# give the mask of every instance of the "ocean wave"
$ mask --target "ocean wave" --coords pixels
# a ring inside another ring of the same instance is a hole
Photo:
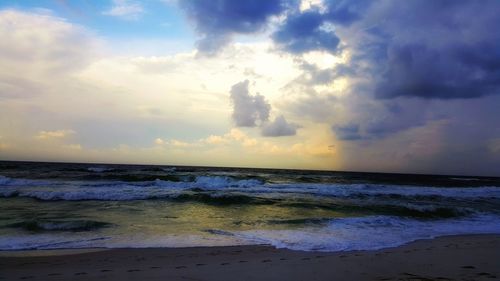
[[[99,173],[112,171],[114,170],[113,168],[101,167],[91,167],[87,168],[87,171]]]
[[[214,192],[237,193],[252,197],[266,194],[275,198],[294,196],[311,196],[337,198],[351,198],[366,199],[373,198],[399,200],[410,198],[417,200],[423,200],[438,201],[443,198],[452,199],[468,199],[472,200],[487,199],[500,199],[500,187],[451,187],[443,188],[419,186],[382,185],[374,184],[314,184],[310,183],[280,184],[267,183],[257,178],[236,178],[228,176],[198,176],[191,179],[179,178],[170,178],[160,179],[156,177],[143,181],[112,181],[108,180],[98,181],[56,181],[23,179],[0,176],[0,197],[31,197],[44,200],[138,200],[168,198],[178,195],[183,191],[189,190],[203,192]]]
[[[51,185],[56,186],[54,185],[59,185],[59,183],[55,181],[41,180],[23,179],[21,178],[13,178],[7,177],[0,175],[0,187],[5,186],[34,186],[47,185]]]
[[[159,175],[137,174],[124,174],[120,173],[120,174],[107,173],[105,174],[100,174],[99,176],[91,175],[83,177],[87,180],[92,181],[107,181],[105,180],[112,181],[119,181],[127,183],[132,182],[145,182],[159,180],[171,182],[190,182],[194,181],[195,177],[187,175],[186,176],[180,175]]]
[[[241,205],[250,204],[257,205],[268,204],[272,204],[276,203],[276,200],[239,194],[232,194],[210,193],[180,193],[182,194],[168,196],[169,199],[180,202],[189,201],[194,201],[203,203],[207,204],[220,205]]]
[[[330,196],[339,197],[354,197],[377,196],[408,197],[438,197],[461,198],[496,198],[500,199],[500,187],[492,187],[488,186],[482,187],[448,187],[444,188],[420,186],[381,185],[377,184],[279,184],[277,185],[268,185],[263,187],[289,193],[303,193]]]
[[[372,214],[391,215],[401,217],[408,217],[422,219],[434,219],[460,217],[470,215],[478,212],[471,208],[458,207],[454,206],[440,206],[425,204],[409,204],[405,202],[400,202],[396,201],[392,202],[385,202],[366,204],[368,203],[344,202],[333,204],[310,202],[290,203],[286,202],[278,204],[290,207],[295,207],[309,209],[315,209],[319,208],[342,213],[345,214]]]
[[[196,202],[211,205],[273,205],[284,208],[320,209],[348,214],[379,214],[426,219],[449,218],[469,215],[476,212],[468,203],[461,207],[442,202],[438,204],[432,204],[424,202],[417,202],[411,203],[399,200],[337,200],[319,199],[312,197],[283,196],[283,194],[253,194],[236,192],[208,191],[197,189],[183,189],[175,190],[158,188],[138,187],[131,186],[127,188],[96,188],[84,190],[75,189],[59,190],[60,191],[33,189],[0,189],[0,196],[7,197],[28,197],[44,201],[82,201],[86,200],[107,201],[158,200],[165,200],[182,203],[187,202]]]
[[[277,219],[269,220],[266,223],[274,225],[318,225],[325,224],[330,221],[331,221],[331,218],[305,218],[301,219],[283,219],[275,220]]]
[[[86,191],[64,189],[62,190],[27,190],[23,189],[17,190],[2,189],[0,192],[0,196],[5,197],[27,197],[45,201],[60,201],[58,200],[71,201],[96,200],[103,201],[128,201],[161,198],[161,196],[156,196],[150,192],[140,192],[133,189],[128,190],[126,189],[120,189],[84,190]],[[164,198],[168,198],[167,194]]]
[[[453,180],[464,181],[479,181],[482,179],[477,178],[461,177],[450,177],[449,179]]]
[[[491,215],[472,216],[464,218],[426,221],[390,216],[377,216],[352,217],[333,219],[323,219],[321,223],[281,230],[257,229],[241,231],[234,231],[218,229],[204,229],[202,235],[187,234],[182,236],[165,234],[143,235],[134,235],[126,233],[116,236],[100,236],[92,232],[42,232],[28,235],[0,236],[0,250],[43,249],[72,248],[88,248],[103,247],[107,248],[140,247],[183,247],[264,244],[272,245],[279,248],[286,248],[296,250],[333,251],[374,250],[397,246],[421,239],[429,239],[441,236],[452,235],[479,234],[500,234],[500,217]]]
[[[198,176],[195,180],[195,185],[205,188],[209,189],[216,188],[220,188],[243,187],[249,187],[258,186],[263,184],[263,180],[253,179],[242,179],[240,178],[236,179],[231,177],[223,176]]]
[[[108,247],[106,241],[112,240],[112,237],[101,237],[93,235],[89,236],[76,233],[71,233],[71,235],[57,235],[45,233],[43,234],[34,234],[10,236],[0,236],[0,250],[24,250],[47,249],[68,249],[87,248]]]
[[[71,231],[75,232],[80,231],[89,231],[105,227],[111,226],[110,223],[88,220],[74,220],[70,221],[44,220],[36,221],[38,220],[30,220],[7,225],[7,227],[14,228],[21,228],[25,230],[34,232],[45,231]]]
[[[420,239],[428,239],[448,235],[479,234],[500,234],[500,216],[484,215],[458,219],[423,221],[392,216],[374,216],[333,219],[324,227],[312,227],[300,229],[276,230],[255,230],[232,232],[234,236],[256,244],[269,244],[279,248],[287,248],[297,250],[336,251],[363,250],[373,250],[397,246]]]
[[[0,250],[22,250],[45,249],[74,249],[97,248],[140,248],[165,247],[174,248],[178,247],[213,246],[228,246],[252,244],[233,237],[213,234],[208,236],[202,235],[187,234],[182,236],[176,235],[152,235],[154,236],[135,235],[101,236],[87,232],[65,233],[44,232],[35,234],[23,235],[12,235],[0,236]]]

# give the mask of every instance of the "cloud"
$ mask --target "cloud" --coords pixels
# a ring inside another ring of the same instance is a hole
[[[325,1],[322,8],[312,7],[301,12],[296,12],[296,16],[307,16],[314,19],[314,26],[330,22],[342,48],[331,49],[347,59],[328,68],[319,68],[316,64],[305,61],[303,54],[298,60],[303,73],[291,82],[285,89],[289,98],[287,108],[295,114],[323,122],[329,122],[335,135],[342,140],[372,140],[386,138],[412,128],[425,126],[430,122],[451,118],[460,110],[461,114],[472,111],[462,99],[474,99],[500,94],[500,33],[486,31],[483,27],[500,25],[500,17],[497,12],[499,5],[497,1],[487,1],[480,3],[472,1],[410,1],[402,8],[395,0],[384,1]],[[308,25],[293,28],[294,17],[289,16],[277,32],[299,30]],[[305,36],[291,36],[301,44],[312,42]],[[340,80],[347,84],[340,92],[334,89]],[[298,51],[308,51],[316,48],[305,48]],[[301,38],[308,39],[302,43]],[[315,40],[322,37],[314,36]]]
[[[484,11],[474,2],[428,1],[408,1],[408,8],[390,0],[364,5],[362,1],[324,1],[298,11],[284,7],[275,20],[271,14],[255,32],[274,31],[265,27],[276,24],[277,32],[282,31],[293,19],[305,14],[318,16],[321,20],[309,37],[292,36],[305,26],[287,29],[291,40],[278,42],[229,44],[217,57],[197,57],[195,51],[160,57],[95,56],[95,37],[82,27],[48,13],[36,13],[6,10],[0,12],[0,48],[0,100],[5,105],[0,112],[0,128],[9,147],[3,147],[2,154],[11,159],[60,159],[86,161],[143,162],[197,164],[264,165],[285,167],[421,172],[461,172],[498,174],[500,132],[498,128],[500,95],[495,95],[497,63],[496,55],[498,32],[484,26],[496,26],[494,2],[484,1]],[[229,116],[235,112],[235,102],[231,105],[227,102],[229,85],[250,78],[256,82],[243,84],[235,96],[243,109],[237,110],[240,122],[255,128],[228,132],[231,127]],[[70,144],[71,134],[66,137],[52,137],[52,141],[41,141],[32,137],[42,128],[69,128],[78,132],[78,144]],[[286,131],[299,119],[301,128],[293,138],[262,138],[264,129],[275,126],[273,132]],[[341,40],[334,49],[322,41],[323,31]],[[230,41],[239,34],[251,34],[230,29],[220,33]],[[289,46],[299,46],[291,56],[282,54]],[[127,146],[114,152],[110,149],[125,141]],[[334,2],[338,11],[345,10],[332,19]],[[418,88],[417,84],[428,90],[424,96]],[[273,52],[273,46],[281,47],[281,52]],[[248,136],[239,138],[237,131]]]
[[[232,105],[229,101],[229,90],[234,83],[245,80],[245,69],[250,67],[267,78],[251,78],[257,83],[253,87],[249,85],[252,97],[257,92],[266,94],[265,101],[280,93],[276,90],[291,77],[289,73],[297,72],[291,59],[284,59],[276,54],[268,53],[269,44],[248,44],[231,45],[222,56],[198,59],[194,51],[167,56],[155,57],[125,57],[101,59],[89,67],[81,77],[99,88],[80,95],[82,99],[91,94],[93,98],[82,102],[88,103],[81,113],[87,121],[83,128],[75,127],[84,136],[97,133],[98,138],[88,139],[84,146],[110,146],[116,144],[116,139],[126,139],[129,143],[142,145],[149,144],[157,137],[166,138],[197,139],[215,132],[226,130],[231,124]],[[123,124],[131,123],[130,126],[115,126],[116,122]],[[272,80],[266,80],[270,73],[275,73]],[[271,66],[261,63],[270,62]],[[128,129],[133,126],[135,131]],[[166,127],[170,128],[164,133]],[[257,126],[261,120],[257,120]],[[147,134],[148,138],[143,137]]]
[[[211,135],[204,140],[206,143],[214,145],[225,144],[229,143],[229,140],[222,136],[215,135]]]
[[[230,0],[207,1],[201,0],[184,0],[179,2],[180,6],[184,9],[189,18],[193,20],[197,31],[201,37],[197,44],[199,52],[209,55],[213,55],[230,42],[233,36],[237,34],[250,34],[264,30],[271,16],[277,15],[283,12],[288,4],[285,0],[269,0],[265,1],[245,0],[234,1]]]
[[[104,15],[112,16],[130,20],[136,20],[144,14],[144,10],[141,4],[137,2],[128,0],[113,0],[113,6],[108,10],[103,12]]]
[[[248,136],[247,134],[240,130],[236,128],[232,128],[229,132],[223,135],[211,135],[206,138],[200,140],[200,143],[204,144],[213,145],[228,145],[238,143],[245,147],[249,147],[257,145],[257,140]]]
[[[166,143],[163,139],[159,138],[156,138],[154,141],[155,144],[158,145],[164,145]]]
[[[344,164],[352,169],[378,167],[377,163],[386,158],[394,160],[392,164],[382,168],[386,171],[417,168],[424,172],[424,161],[437,172],[447,170],[427,162],[439,163],[443,168],[451,158],[468,160],[475,152],[496,151],[496,146],[487,140],[498,140],[499,133],[492,120],[498,120],[498,113],[477,111],[498,99],[489,99],[498,95],[500,82],[500,42],[499,33],[483,27],[499,25],[498,1],[408,1],[403,7],[396,1],[326,1],[311,2],[298,8],[291,4],[282,12],[271,37],[277,49],[291,53],[303,72],[282,89],[284,98],[277,103],[281,112],[295,120],[299,118],[305,122],[315,122],[325,125],[340,143],[336,148],[345,155]],[[313,52],[326,53],[343,59],[326,67],[321,67],[305,58]],[[254,118],[255,122],[247,122],[263,130],[265,126],[276,122],[263,122]],[[461,135],[457,125],[461,123],[463,132],[467,132],[472,136],[453,139]],[[367,165],[347,159],[352,158],[362,159],[370,157]],[[228,36],[215,45],[227,44],[232,38]],[[498,163],[498,159],[487,159],[487,163]],[[426,137],[430,137],[427,147],[432,148],[426,151]],[[449,171],[461,171],[456,166]]]
[[[262,123],[268,120],[271,108],[270,104],[264,99],[266,98],[258,93],[252,96],[250,94],[248,89],[249,81],[246,80],[233,85],[230,91],[230,98],[233,105],[233,109],[232,118],[236,125],[240,127],[256,127],[258,122]]]
[[[354,1],[350,0],[326,0],[326,11],[324,14],[324,20],[332,23],[343,26],[347,26],[361,19],[366,11],[372,4],[375,1],[367,0],[358,0]]]
[[[0,11],[0,63],[0,98],[21,98],[32,97],[45,93],[47,89],[59,86],[58,82],[76,73],[91,62],[97,56],[95,49],[99,44],[88,31],[77,25],[69,23],[65,20],[46,13],[32,13],[9,9]]]
[[[369,6],[371,1],[363,0],[354,1],[342,0],[328,0],[318,3],[307,2],[306,6],[303,0],[298,9],[293,10],[286,18],[281,26],[273,33],[272,38],[277,45],[282,49],[295,54],[300,54],[312,51],[324,51],[334,53],[339,52],[339,46],[341,41],[335,32],[335,25],[347,26],[358,20],[362,17],[362,13]]]
[[[494,138],[496,139],[492,139],[487,142],[487,145],[490,151],[494,154],[500,154],[500,138]]]
[[[336,77],[338,72],[337,69],[328,68],[324,69],[320,69],[316,64],[312,64],[305,61],[301,62],[301,68],[303,71],[303,75],[298,79],[302,79],[301,83],[312,85],[319,85],[331,83]]]
[[[3,141],[4,137],[2,136],[0,136],[0,150],[3,150],[9,148],[10,145],[8,143],[4,142]]]
[[[484,26],[500,26],[499,1],[407,1],[403,8],[394,1],[389,1],[385,3],[377,2],[361,19],[354,23],[350,31],[357,30],[356,35],[346,37],[354,52],[354,62],[364,66],[365,74],[372,77],[369,86],[377,98],[390,99],[397,97],[416,97],[426,99],[444,99],[473,98],[500,93],[500,32],[489,32]]]
[[[57,130],[53,131],[40,131],[35,137],[35,138],[43,140],[56,139],[60,139],[68,137],[70,135],[75,134],[75,131],[71,130]]]
[[[183,148],[191,146],[191,144],[189,143],[174,139],[170,140],[169,140],[168,144],[175,147],[179,147]]]
[[[54,71],[65,72],[80,68],[88,64],[94,56],[92,51],[98,44],[91,34],[82,27],[74,24],[69,23],[64,19],[47,14],[43,14],[24,12],[16,10],[0,10],[0,35],[4,39],[0,41],[0,55],[1,63],[17,70],[26,64],[30,64],[31,68],[29,73],[49,70]],[[44,63],[42,66],[40,62]]]
[[[396,100],[380,101],[366,100],[354,98],[340,99],[345,103],[343,106],[346,111],[343,117],[347,121],[347,125],[334,126],[334,130],[340,139],[347,140],[356,140],[360,139],[371,140],[384,138],[415,127],[424,126],[429,121],[444,119],[445,117],[435,110],[437,107],[431,105],[425,101],[417,100],[412,100],[408,101],[403,99]]]
[[[500,54],[495,54],[494,48],[499,49],[500,45],[494,46],[449,46],[440,50],[421,44],[406,44],[402,46],[391,46],[388,52],[388,58],[385,71],[378,79],[375,90],[376,96],[380,98],[393,98],[399,96],[445,99],[460,98],[476,98],[481,96],[500,93]]]
[[[360,131],[360,127],[359,124],[349,124],[345,125],[336,125],[332,126],[332,129],[339,140],[359,140],[363,138]]]
[[[80,151],[84,149],[83,148],[80,144],[68,144],[63,146],[68,149]]]
[[[317,159],[316,157],[324,158],[325,157],[330,157],[335,154],[335,146],[325,142],[325,137],[322,132],[315,131],[312,137],[300,140],[289,138],[284,138],[280,139],[276,142],[272,142],[267,138],[253,138],[243,131],[237,128],[232,128],[229,132],[222,135],[211,135],[194,142],[189,143],[190,147],[199,151],[210,151],[216,153],[221,153],[221,155],[225,155],[224,151],[238,151],[245,154],[254,156],[259,155],[287,155],[291,157],[303,157]],[[317,164],[321,165],[318,161],[313,161]]]
[[[296,135],[296,130],[299,126],[295,124],[288,123],[283,115],[276,117],[274,121],[268,122],[271,110],[271,106],[265,98],[257,92],[254,96],[250,95],[248,88],[249,80],[244,80],[244,81],[234,84],[230,91],[230,99],[233,106],[232,118],[237,127],[255,127],[259,126],[261,130],[261,135],[267,137],[291,136]],[[216,138],[211,141],[218,142],[221,141]]]
[[[366,85],[377,98],[389,99],[401,96],[434,99],[472,98],[500,93],[500,32],[487,32],[484,26],[500,26],[500,17],[498,13],[498,1],[427,1],[409,0],[403,8],[394,0],[387,1],[325,1],[321,4],[311,6],[306,9],[292,9],[272,37],[277,46],[283,50],[298,55],[312,51],[322,51],[337,53],[347,50],[353,54],[353,58],[343,71],[360,74],[371,80]]]
[[[326,28],[321,14],[315,10],[289,15],[286,19],[285,24],[277,31],[272,36],[273,40],[277,43],[279,47],[293,53],[302,53],[317,50],[323,50],[333,52],[335,52],[338,46],[340,41],[333,31]]]
[[[269,137],[292,136],[296,135],[296,130],[298,126],[294,124],[290,123],[287,122],[283,115],[276,117],[274,121],[272,122],[267,123],[263,124],[261,130],[262,136]]]
[[[198,49],[202,54],[213,55],[217,53],[232,40],[235,34],[251,34],[265,30],[272,16],[284,16],[282,23],[271,37],[279,47],[287,51],[297,54],[317,50],[322,50],[332,52],[336,52],[340,41],[334,31],[334,24],[347,26],[358,20],[366,8],[370,6],[371,1],[364,0],[352,1],[343,0],[311,1],[281,0],[258,1],[250,0],[238,1],[224,0],[214,1],[192,0],[179,1],[180,6],[185,10],[188,17],[192,19],[201,38],[198,42]]]

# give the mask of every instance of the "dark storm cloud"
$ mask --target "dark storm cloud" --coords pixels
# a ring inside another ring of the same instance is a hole
[[[373,1],[371,0],[330,0],[326,1],[327,11],[324,16],[325,20],[329,21],[336,24],[343,25],[349,25],[357,20],[361,19],[362,15],[366,9],[370,6]]]
[[[394,100],[378,101],[376,104],[369,100],[365,102],[361,101],[350,101],[344,100],[343,102],[347,103],[352,102],[351,107],[347,110],[351,111],[352,116],[347,118],[347,122],[334,124],[331,128],[337,138],[341,140],[379,140],[406,130],[411,128],[422,127],[430,120],[438,120],[443,117],[433,111],[433,109],[428,108],[428,103],[424,100],[415,100],[407,101],[400,98]]]
[[[379,79],[375,89],[376,96],[380,98],[390,98],[400,96],[411,96],[425,98],[439,98],[443,99],[458,98],[471,98],[500,93],[500,36],[497,48],[482,48],[474,44],[470,44],[458,46],[447,46],[440,50],[424,45],[416,45],[408,44],[401,46],[391,46],[388,52],[386,69]]]
[[[294,14],[288,16],[284,25],[272,35],[273,40],[283,49],[293,53],[302,53],[315,50],[322,50],[334,52],[337,48],[340,41],[333,31],[327,30],[323,28],[324,20],[322,14],[315,10]]]
[[[316,7],[302,12],[296,10],[290,14],[276,32],[272,36],[275,43],[281,48],[292,53],[299,54],[311,51],[321,51],[336,52],[340,42],[332,27],[336,25],[346,26],[361,18],[363,12],[372,2],[363,0],[349,1],[337,0],[335,1],[325,1],[325,10]]]
[[[295,114],[334,125],[332,130],[338,139],[379,141],[416,128],[422,128],[433,122],[452,119],[459,114],[472,114],[471,102],[500,94],[500,31],[494,27],[500,26],[500,1],[407,0],[403,6],[399,1],[387,0],[383,1],[327,1],[323,9],[315,8],[303,13],[297,11],[286,19],[275,34],[300,30],[308,25],[294,27],[293,22],[302,15],[308,17],[312,27],[324,30],[325,24],[334,26],[328,30],[341,41],[336,48],[326,48],[319,43],[309,49],[310,42],[322,42],[324,34],[317,35],[312,32],[303,37],[300,32],[289,41],[298,46],[307,46],[303,48],[291,49],[277,40],[277,44],[297,55],[303,73],[291,82],[293,90],[300,99],[294,99],[289,107]],[[346,63],[326,69],[321,69],[300,59],[301,52],[321,50],[339,54],[346,52],[350,58]],[[342,95],[325,103],[328,91],[318,94],[314,87],[318,85],[335,84],[338,78],[348,78],[349,85]],[[476,112],[475,126],[483,129],[491,125],[490,120],[481,112]],[[459,109],[456,104],[463,104]]]
[[[404,6],[395,3],[383,6],[379,3],[378,20],[372,16],[362,24],[374,26],[357,45],[353,46],[356,50],[359,60],[372,63],[373,91],[378,98],[411,97],[435,99],[473,98],[500,93],[500,31],[493,27],[500,26],[500,1],[414,1],[406,1]]]
[[[230,41],[233,34],[249,34],[264,30],[271,16],[279,15],[286,11],[289,13],[284,23],[272,36],[275,42],[282,48],[293,53],[301,53],[314,50],[336,51],[340,41],[333,31],[328,29],[325,25],[330,24],[348,25],[361,17],[361,12],[371,3],[365,0],[349,1],[342,0],[338,1],[326,1],[326,11],[320,11],[316,8],[303,12],[297,11],[300,1],[292,0],[270,0],[266,1],[244,0],[237,1],[225,0],[212,1],[196,0],[185,0],[179,2],[181,7],[185,10],[188,16],[192,19],[201,38],[198,42],[198,50],[206,54],[214,54]]]
[[[270,17],[282,13],[290,3],[296,2],[295,1],[275,0],[258,1],[252,0],[216,0],[212,1],[200,0],[184,0],[179,2],[181,7],[185,10],[189,17],[194,21],[197,30],[200,34],[202,38],[198,41],[198,50],[207,54],[213,54],[230,41],[232,35],[237,34],[249,34],[261,31],[265,28]]]
[[[233,34],[249,34],[261,31],[267,26],[270,17],[276,15],[287,15],[283,22],[271,36],[279,48],[297,55],[311,51],[324,51],[335,53],[347,49],[354,53],[350,65],[344,67],[354,73],[357,64],[362,65],[371,77],[372,87],[371,91],[378,98],[390,99],[398,96],[431,99],[472,98],[500,93],[500,31],[495,27],[500,25],[500,3],[496,0],[473,1],[435,0],[408,0],[402,5],[399,1],[335,0],[325,1],[322,7],[317,6],[302,12],[298,9],[298,1],[284,0],[262,1],[249,0],[239,1],[220,0],[216,1],[186,0],[179,3],[194,21],[201,38],[198,43],[198,50],[206,54],[213,54],[230,41]]]
[[[362,65],[371,77],[371,91],[378,98],[388,99],[400,96],[435,99],[471,98],[500,93],[500,31],[495,27],[500,25],[500,1],[409,0],[402,5],[399,1],[325,1],[323,10],[317,7],[303,12],[296,10],[288,15],[285,21],[271,37],[281,49],[297,54],[313,51],[340,52],[340,42],[346,43],[342,47],[354,52],[353,59],[350,65],[343,67],[357,73],[357,64]]]

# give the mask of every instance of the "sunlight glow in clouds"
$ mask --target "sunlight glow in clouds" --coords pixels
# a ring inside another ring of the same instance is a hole
[[[42,140],[47,139],[59,138],[63,138],[68,137],[66,136],[76,133],[72,130],[57,130],[55,131],[40,131],[35,137]]]
[[[500,32],[488,27],[500,25],[500,4],[495,1],[407,1],[404,7],[393,0],[367,1],[324,0],[216,1],[189,0],[141,2],[143,1],[106,1],[91,8],[67,1],[65,7],[83,16],[67,13],[53,2],[40,1],[36,6],[20,3],[15,6],[0,6],[0,159],[109,162],[330,169],[431,173],[451,173],[499,175],[500,157],[498,141],[500,134],[498,105],[500,101]],[[170,29],[190,29],[194,34],[173,50],[150,45],[170,39]],[[110,35],[114,30],[123,29],[130,26],[129,42],[135,46],[134,52],[127,52],[123,35],[118,39]],[[132,32],[145,22],[164,25],[155,33]],[[170,16],[182,15],[183,24],[150,9],[154,3],[156,9],[169,9]]]

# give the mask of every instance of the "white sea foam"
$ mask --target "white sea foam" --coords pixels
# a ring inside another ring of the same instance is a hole
[[[236,180],[230,177],[222,176],[197,176],[195,182],[196,187],[200,187],[210,189],[226,188],[235,187],[250,187],[262,185],[262,181],[256,180],[257,179]]]
[[[71,235],[65,234],[36,234],[26,235],[4,236],[0,236],[0,250],[18,250],[41,249],[87,248],[106,247],[105,240],[111,239],[111,237],[101,237],[93,235],[72,233]]]
[[[58,182],[40,180],[36,180],[17,178],[11,178],[3,176],[0,175],[0,187],[5,186],[29,186],[50,185],[58,185]]]
[[[101,247],[112,248],[135,247],[180,247],[267,244],[280,248],[299,250],[334,251],[365,250],[373,250],[397,246],[420,239],[426,239],[449,235],[478,234],[500,234],[500,217],[492,215],[486,215],[459,219],[423,221],[401,218],[390,216],[374,216],[336,219],[321,227],[310,227],[299,229],[275,230],[255,230],[231,232],[214,230],[202,235],[191,234],[179,235],[165,235],[138,233],[134,234],[130,233],[112,236],[99,236],[94,233],[80,233],[22,234],[14,236],[0,236],[0,250],[45,249],[72,248],[88,248]]]
[[[161,170],[165,171],[166,172],[175,172],[176,171],[176,167],[171,167],[167,168],[162,168]]]
[[[0,185],[5,185],[9,183],[10,179],[10,178],[3,176],[0,175]]]
[[[233,237],[227,237],[215,235],[197,235],[193,234],[175,235],[153,235],[147,236],[141,233],[112,236],[99,236],[95,234],[83,233],[72,233],[71,235],[60,233],[58,234],[31,234],[29,235],[23,234],[12,236],[0,236],[0,250],[17,250],[40,249],[65,249],[88,248],[137,248],[160,247],[167,247],[171,248],[180,247],[211,246],[229,246],[249,244],[247,241]]]
[[[437,187],[415,186],[386,185],[374,184],[277,184],[273,185],[269,184],[264,187],[284,192],[293,193],[305,193],[343,197],[370,195],[374,196],[381,195],[406,196],[438,196],[460,198],[476,198],[481,197],[500,198],[500,187],[451,187],[443,188]]]
[[[418,186],[383,185],[377,184],[306,184],[302,183],[288,184],[274,184],[264,183],[256,179],[236,179],[224,176],[197,176],[194,181],[186,182],[177,182],[158,180],[151,182],[96,181],[92,182],[66,181],[57,181],[17,179],[0,176],[0,197],[18,196],[23,197],[31,197],[43,200],[138,200],[153,198],[166,198],[176,196],[181,192],[188,189],[197,188],[207,191],[213,191],[236,192],[244,194],[266,194],[270,196],[279,197],[287,196],[291,194],[337,197],[351,197],[400,196],[404,197],[413,196],[428,196],[464,199],[476,199],[480,198],[495,199],[500,199],[500,187],[461,187],[445,188]]]
[[[253,230],[234,233],[238,237],[257,244],[270,244],[279,248],[286,248],[298,250],[338,251],[355,250],[372,250],[397,246],[420,239],[428,239],[448,235],[471,234],[500,234],[500,217],[491,215],[486,215],[461,219],[443,220],[422,221],[389,216],[376,216],[334,219],[325,227],[313,227],[300,230]]]

